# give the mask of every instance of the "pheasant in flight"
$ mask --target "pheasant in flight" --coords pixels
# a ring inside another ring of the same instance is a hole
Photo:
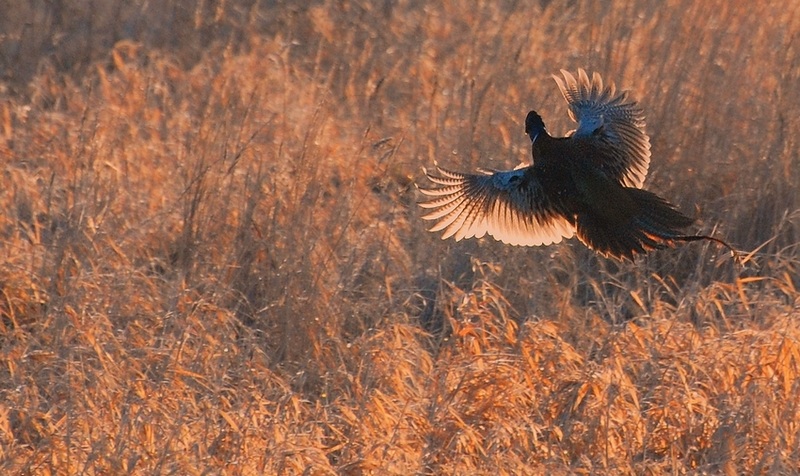
[[[526,246],[548,245],[576,235],[585,245],[606,257],[632,260],[636,254],[673,245],[677,241],[713,240],[735,252],[726,242],[710,236],[684,234],[680,231],[695,222],[662,198],[641,188],[648,171],[651,153],[642,110],[622,92],[617,95],[613,84],[604,87],[600,74],[594,73],[590,81],[585,71],[579,68],[577,78],[562,69],[563,78],[553,76],[568,105],[570,117],[579,125],[568,137],[553,137],[548,134],[542,119],[535,111],[528,112],[524,130],[531,139],[533,164],[507,171],[481,171],[481,175],[455,172],[436,166],[438,174],[424,171],[434,187],[419,190],[431,199],[418,204],[430,211],[422,218],[436,222],[430,231],[443,231],[442,238],[454,237],[456,241],[488,234],[505,243]]]

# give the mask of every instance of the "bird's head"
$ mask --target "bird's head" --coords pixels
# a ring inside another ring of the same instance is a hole
[[[525,126],[525,131],[530,137],[532,142],[535,142],[536,139],[541,133],[546,131],[544,123],[541,117],[538,113],[534,111],[530,111],[526,117]]]

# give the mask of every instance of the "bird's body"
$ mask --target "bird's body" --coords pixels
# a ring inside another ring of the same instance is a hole
[[[635,254],[671,245],[675,242],[714,238],[697,235],[686,236],[680,231],[695,221],[681,213],[672,205],[654,194],[641,189],[650,164],[650,147],[642,112],[624,93],[616,94],[613,85],[606,88],[596,72],[590,81],[584,70],[578,70],[578,79],[562,69],[563,79],[553,76],[569,106],[570,115],[579,125],[568,137],[551,137],[540,116],[532,110],[526,118],[525,129],[531,140],[533,165],[508,171],[497,171],[480,175],[456,173],[437,167],[439,175],[426,174],[437,187],[419,189],[432,199],[419,205],[432,210],[422,218],[436,221],[431,231],[443,231],[443,238],[454,236],[456,240],[489,234],[499,240],[514,245],[548,245],[576,235],[587,246],[606,256],[632,259]]]

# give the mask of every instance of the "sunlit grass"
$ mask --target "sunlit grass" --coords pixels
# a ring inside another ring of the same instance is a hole
[[[519,4],[341,2],[253,7],[228,1],[218,8],[119,4],[117,10],[78,8],[54,16],[51,4],[10,7],[2,51],[9,68],[0,97],[0,156],[6,185],[0,195],[0,285],[0,472],[15,474],[371,474],[792,474],[799,471],[800,329],[798,322],[798,142],[800,13],[781,7],[737,3],[674,1],[532,6]],[[716,233],[751,255],[747,268],[736,267],[724,248],[698,243],[653,253],[630,264],[599,258],[573,240],[547,248],[514,248],[485,239],[446,243],[425,231],[414,184],[435,161],[454,169],[511,168],[530,155],[521,122],[529,108],[541,112],[555,136],[572,127],[550,74],[580,67],[600,73],[641,100],[654,150],[647,186],[698,219],[697,232]]]

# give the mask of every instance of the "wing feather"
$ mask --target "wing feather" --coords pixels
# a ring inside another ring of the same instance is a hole
[[[454,236],[456,241],[473,237],[479,238],[488,233],[498,240],[508,244],[531,246],[552,244],[573,236],[576,230],[567,217],[563,206],[547,196],[534,168],[530,167],[484,174],[464,174],[447,170],[437,166],[437,173],[425,172],[430,181],[437,186],[430,188],[420,188],[420,192],[433,199],[419,203],[419,206],[431,210],[421,218],[435,222],[430,231],[435,232],[441,231],[443,240]]]
[[[569,117],[579,124],[572,136],[576,141],[585,141],[588,148],[596,152],[593,158],[595,165],[610,178],[628,187],[641,188],[647,175],[650,161],[650,141],[645,131],[644,114],[635,101],[628,101],[627,92],[617,94],[613,83],[604,87],[602,77],[596,71],[590,80],[584,69],[579,69],[577,79],[569,71],[561,70],[563,77],[553,76],[569,107]]]

